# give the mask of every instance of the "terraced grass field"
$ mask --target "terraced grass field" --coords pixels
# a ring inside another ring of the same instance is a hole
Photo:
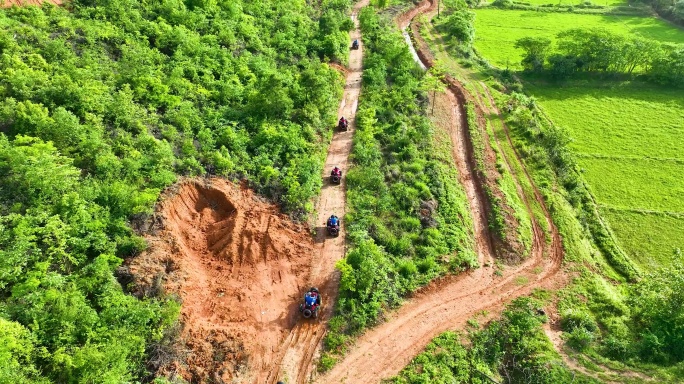
[[[476,29],[475,47],[480,55],[489,61],[492,65],[503,68],[521,69],[520,62],[522,58],[522,51],[514,47],[515,41],[525,36],[545,36],[552,39],[560,32],[572,28],[589,28],[602,27],[616,33],[627,34],[637,34],[663,42],[684,43],[684,30],[673,27],[665,22],[655,18],[632,16],[591,15],[586,14],[505,10],[489,8],[476,9],[475,25]]]
[[[626,84],[609,87],[581,84],[561,87],[527,83],[526,88],[538,101],[549,116],[556,124],[569,130],[573,140],[570,145],[578,155],[584,176],[597,199],[602,213],[616,234],[623,249],[645,269],[670,263],[679,249],[684,251],[684,147],[684,91]]]
[[[515,0],[516,2],[525,3],[532,5],[538,6],[551,4],[553,5],[568,6],[572,5],[573,6],[583,4],[585,0],[522,0]],[[607,6],[612,6],[625,5],[628,3],[627,0],[595,0],[591,2],[596,5]]]

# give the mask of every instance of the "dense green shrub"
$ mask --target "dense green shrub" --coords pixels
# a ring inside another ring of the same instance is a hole
[[[475,31],[473,23],[475,18],[475,13],[466,9],[461,9],[454,12],[446,18],[442,25],[444,30],[448,33],[448,35],[455,39],[460,43],[466,46],[471,46],[473,42],[475,34]]]
[[[684,264],[678,262],[671,267],[662,269],[647,275],[637,284],[632,287],[628,301],[632,311],[633,328],[637,336],[636,347],[642,359],[659,363],[672,364],[684,361],[684,305]]]
[[[129,225],[144,223],[162,189],[173,183],[178,175],[218,175],[248,179],[257,190],[273,198],[294,216],[309,212],[311,199],[319,193],[321,168],[342,90],[342,78],[322,60],[343,60],[347,53],[350,0],[324,1],[314,7],[295,0],[223,1],[200,0],[143,2],[128,0],[75,0],[62,7],[16,7],[0,10],[0,339],[0,382],[135,382],[145,377],[146,351],[158,342],[178,315],[178,303],[163,297],[136,298],[127,294],[114,275],[124,258],[146,249],[144,240],[134,234]]]
[[[556,50],[551,50],[550,41],[537,38],[521,38],[516,43],[516,47],[525,51],[522,63],[525,69],[550,75],[553,79],[560,80],[566,79],[578,73],[591,73],[631,75],[635,73],[643,74],[646,78],[662,84],[680,87],[684,86],[684,49],[681,45],[663,44],[640,37],[627,37],[600,29],[569,29],[558,34],[558,40]]]

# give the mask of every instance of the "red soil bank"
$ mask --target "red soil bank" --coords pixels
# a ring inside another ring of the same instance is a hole
[[[156,234],[147,236],[150,249],[129,263],[138,290],[163,289],[165,293],[178,295],[182,302],[181,315],[182,327],[180,343],[176,348],[185,359],[172,359],[160,368],[160,373],[180,376],[193,382],[252,381],[246,374],[262,369],[272,361],[274,351],[297,320],[297,306],[307,286],[314,244],[308,227],[293,223],[274,205],[260,200],[249,190],[223,180],[215,179],[207,181],[184,181],[158,205],[156,216]]]

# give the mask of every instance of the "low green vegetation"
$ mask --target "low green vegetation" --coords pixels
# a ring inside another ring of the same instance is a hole
[[[677,382],[681,380],[684,364],[678,344],[681,333],[681,309],[671,307],[680,294],[681,270],[680,220],[681,190],[677,176],[682,158],[674,144],[681,135],[682,106],[681,91],[638,82],[620,82],[588,77],[560,84],[541,81],[535,76],[524,76],[524,86],[508,71],[490,67],[468,57],[460,50],[448,47],[455,59],[445,65],[455,70],[458,77],[472,82],[466,86],[475,95],[482,94],[482,84],[488,85],[511,130],[514,143],[546,200],[563,241],[566,265],[576,276],[571,285],[557,294],[564,339],[589,369],[599,372],[610,366],[614,371],[633,370],[644,372],[658,382]],[[455,349],[452,356],[437,353],[430,361],[453,361],[465,353]],[[414,373],[432,370],[433,365],[423,364]],[[416,382],[427,382],[426,376],[417,376]],[[522,89],[535,97],[521,94]]]
[[[321,61],[345,59],[352,22],[345,16],[351,4],[346,0],[322,1],[314,8],[301,1],[275,0],[251,1],[160,1],[151,3],[128,0],[95,1],[74,0],[65,7],[49,6],[4,9],[0,11],[0,382],[116,383],[146,381],[157,363],[149,358],[163,355],[165,340],[171,340],[180,305],[164,295],[137,298],[126,294],[130,277],[121,266],[124,257],[131,257],[145,249],[145,242],[130,229],[146,221],[161,190],[173,183],[178,175],[217,175],[246,179],[260,192],[271,197],[293,215],[301,217],[311,209],[310,201],[320,190],[322,165],[342,90],[341,77]]]
[[[510,2],[515,5],[530,6],[543,6],[551,8],[552,6],[563,7],[604,7],[628,5],[629,0],[597,0],[593,1],[583,0],[514,0]]]
[[[684,170],[684,155],[674,143],[684,142],[684,131],[680,123],[684,120],[684,95],[678,90],[629,83],[621,84],[574,82],[562,88],[541,82],[528,82],[527,89],[558,126],[567,129],[573,139],[568,145],[578,155],[577,161],[609,224],[626,252],[644,267],[650,268],[654,265],[668,265],[676,251],[684,248],[684,202],[683,198],[684,183],[679,176]]]
[[[329,323],[330,331],[324,340],[328,353],[322,360],[323,368],[331,366],[337,354],[343,354],[349,338],[378,321],[386,310],[399,304],[403,296],[448,270],[459,271],[476,265],[467,200],[452,166],[450,152],[434,144],[433,128],[425,114],[427,104],[422,81],[424,75],[413,60],[400,34],[389,20],[376,14],[372,7],[362,9],[360,16],[365,46],[363,85],[351,158],[353,165],[347,176],[348,228],[351,248],[345,259],[339,262],[340,277],[340,293],[335,316]]]
[[[511,173],[519,171],[513,161],[509,170],[509,161],[515,158],[505,140],[500,134],[502,126],[498,116],[486,116],[484,121],[477,120],[474,104],[467,104],[467,115],[470,127],[480,127],[469,132],[474,150],[477,174],[485,183],[483,188],[490,204],[488,208],[489,214],[488,220],[490,229],[502,246],[496,248],[497,257],[510,263],[515,263],[528,255],[532,244],[532,236],[531,219],[522,196],[519,193],[516,181]],[[461,56],[471,57],[474,32],[473,22],[476,15],[467,8],[464,2],[451,0],[445,2],[440,19],[433,19],[433,27],[447,36],[446,43]],[[454,75],[447,61],[438,53],[436,57],[437,65],[431,70],[441,76],[448,74]]]
[[[437,337],[396,377],[387,382],[396,384],[443,383],[472,383],[483,384],[495,382],[500,383],[598,383],[598,381],[580,375],[566,367],[542,330],[542,324],[548,320],[545,315],[541,314],[536,310],[542,305],[537,299],[521,298],[512,302],[503,313],[500,320],[495,320],[479,330],[476,322],[470,322],[471,328],[467,334],[447,332]]]
[[[498,68],[522,69],[523,51],[516,48],[515,44],[519,39],[527,37],[545,37],[554,42],[558,33],[574,28],[581,29],[603,28],[610,32],[623,36],[638,36],[663,43],[673,43],[680,44],[684,43],[684,31],[665,22],[652,17],[605,15],[593,15],[570,13],[541,12],[517,10],[507,10],[492,8],[483,8],[475,10],[475,48],[480,56]]]
[[[669,266],[644,275],[638,283],[628,286],[620,285],[616,286],[598,275],[585,274],[578,283],[571,286],[564,292],[558,306],[562,317],[562,326],[568,345],[593,361],[605,364],[622,364],[648,371],[658,382],[679,382],[684,372],[684,351],[681,346],[684,326],[681,304],[684,267],[680,259]]]

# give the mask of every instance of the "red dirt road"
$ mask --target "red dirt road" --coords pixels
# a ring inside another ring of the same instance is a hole
[[[50,3],[56,5],[61,5],[63,1],[59,0],[0,0],[0,7],[7,8],[15,5],[18,6],[27,6],[32,5],[39,6],[43,3]]]
[[[484,310],[491,312],[500,311],[505,303],[517,297],[531,293],[536,287],[556,288],[563,284],[565,279],[563,274],[558,274],[563,256],[561,240],[548,212],[544,209],[551,233],[552,244],[547,244],[538,223],[533,223],[534,235],[532,254],[518,267],[505,269],[502,277],[496,277],[490,268],[481,268],[460,276],[448,277],[429,286],[410,300],[381,325],[369,331],[358,339],[356,344],[345,357],[330,371],[315,382],[322,383],[376,383],[395,375],[437,335],[447,330],[462,327],[469,318]],[[469,97],[454,79],[448,78],[447,82],[449,98],[452,106],[453,126],[450,132],[454,149],[454,158],[471,205],[479,258],[481,263],[491,254],[483,245],[489,242],[483,237],[484,231],[477,228],[488,228],[481,211],[480,194],[474,192],[478,187],[470,185],[474,179],[472,163],[464,165],[464,160],[471,161],[472,144],[469,139],[468,130],[477,128],[466,125],[464,104]],[[420,12],[411,11],[397,20],[403,28],[419,13],[434,10],[435,3],[424,1],[416,7]],[[428,69],[433,64],[424,44],[418,44],[417,53]],[[539,192],[535,191],[535,198],[545,207]],[[530,178],[527,173],[517,176]],[[506,161],[521,161],[517,158]]]
[[[349,129],[345,132],[336,132],[329,147],[323,175],[326,183],[322,190],[317,207],[318,217],[316,224],[317,230],[315,255],[312,262],[310,284],[319,288],[324,301],[319,321],[300,321],[293,328],[278,349],[277,356],[265,370],[258,375],[257,383],[273,383],[281,379],[299,383],[308,382],[315,371],[316,358],[320,350],[322,340],[325,334],[327,321],[332,315],[339,285],[339,275],[335,268],[336,262],[346,256],[344,218],[339,237],[333,238],[326,236],[325,223],[331,213],[343,218],[345,211],[345,176],[349,168],[348,159],[352,146],[352,139],[355,128],[355,118],[361,86],[363,44],[361,38],[357,16],[358,10],[368,4],[369,0],[364,0],[354,5],[352,16],[356,27],[351,33],[351,40],[359,39],[360,45],[359,49],[350,51],[349,67],[346,71],[346,82],[343,97],[338,114],[349,120]],[[343,172],[343,181],[341,185],[334,185],[329,182],[329,176],[333,166],[338,166]]]

